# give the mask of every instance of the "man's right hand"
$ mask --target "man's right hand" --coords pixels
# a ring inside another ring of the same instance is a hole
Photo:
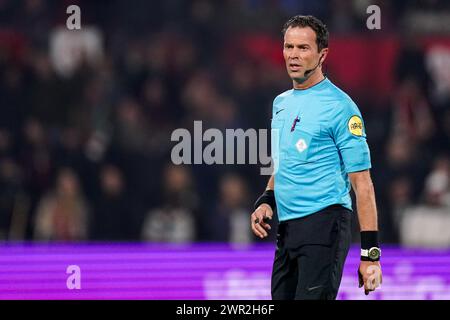
[[[252,213],[251,218],[251,227],[254,234],[262,239],[268,236],[268,232],[266,231],[271,230],[270,224],[266,223],[265,219],[271,220],[273,215],[273,211],[271,207],[267,204],[263,203]]]

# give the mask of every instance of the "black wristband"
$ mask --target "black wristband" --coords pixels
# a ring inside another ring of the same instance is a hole
[[[261,204],[265,203],[269,205],[272,209],[274,212],[276,208],[276,203],[275,199],[274,192],[273,190],[265,190],[265,191],[256,201],[254,205],[254,209],[256,210]]]
[[[367,249],[367,250],[373,247],[375,247],[379,248],[378,237],[378,231],[363,231],[360,233],[361,237],[361,249]]]

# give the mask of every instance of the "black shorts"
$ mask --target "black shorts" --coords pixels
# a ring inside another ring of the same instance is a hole
[[[272,299],[276,300],[311,299],[319,299],[332,300],[336,299],[341,280],[344,265],[349,249],[351,241],[351,211],[339,205],[333,205],[306,217],[281,222],[278,227],[277,238],[277,247],[273,266],[271,286]]]

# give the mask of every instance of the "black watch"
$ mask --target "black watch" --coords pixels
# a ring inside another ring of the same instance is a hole
[[[366,261],[379,261],[381,256],[381,249],[377,247],[373,247],[369,249],[361,249],[361,260]]]

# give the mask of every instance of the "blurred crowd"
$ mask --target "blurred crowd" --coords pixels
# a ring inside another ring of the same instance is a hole
[[[186,1],[102,0],[90,1],[0,0],[0,239],[17,240],[161,241],[166,242],[217,241],[237,243],[250,243],[255,241],[248,224],[254,201],[265,187],[268,177],[259,175],[259,165],[175,165],[171,163],[171,134],[175,128],[192,129],[194,120],[203,120],[203,129],[269,128],[273,98],[291,86],[281,60],[281,26],[290,16],[300,13],[313,14],[325,21],[332,34],[365,34],[366,5],[382,2],[334,0],[303,1],[285,0]],[[373,165],[372,174],[377,195],[382,242],[387,243],[450,245],[449,229],[450,205],[450,91],[432,80],[423,49],[414,41],[406,38],[392,72],[396,86],[389,95],[389,105],[359,104],[366,124]],[[449,1],[417,0],[383,2],[382,34],[401,34],[403,29],[418,28],[423,32],[450,34],[447,24],[431,23],[437,16],[448,17]],[[81,7],[82,29],[75,33],[66,29],[67,7],[75,3]],[[273,38],[273,46],[262,45],[258,35]],[[246,45],[235,41],[236,34],[248,34]],[[348,92],[357,101],[368,100]]]

